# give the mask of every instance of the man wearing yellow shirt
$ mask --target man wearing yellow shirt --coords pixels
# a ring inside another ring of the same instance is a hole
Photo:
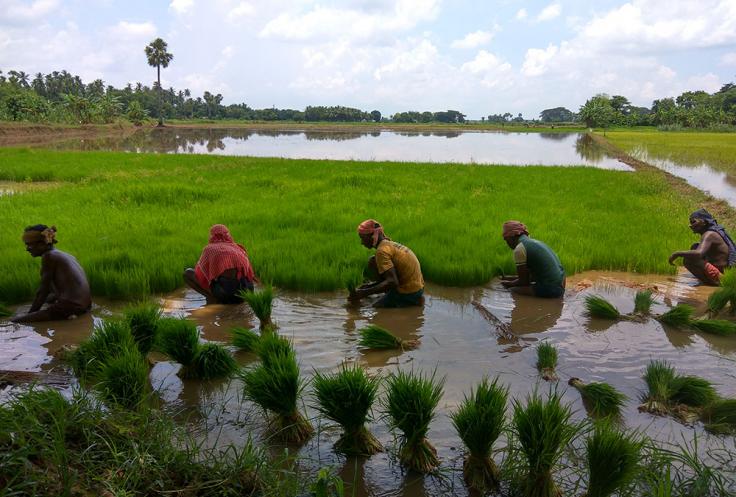
[[[381,224],[371,218],[358,225],[358,233],[364,247],[376,249],[376,255],[370,259],[369,264],[374,267],[379,275],[379,281],[360,286],[351,294],[351,298],[358,299],[371,295],[381,293],[385,294],[374,305],[378,307],[400,307],[417,306],[423,304],[423,296],[424,282],[419,261],[414,254],[408,247],[393,241],[385,235]]]

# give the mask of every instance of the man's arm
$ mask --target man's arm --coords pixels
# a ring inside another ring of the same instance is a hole
[[[527,264],[521,264],[517,266],[517,276],[515,279],[503,281],[501,282],[504,287],[507,288],[525,286],[530,286],[530,275]]]
[[[690,257],[697,256],[703,258],[707,252],[711,249],[714,241],[714,236],[720,237],[721,236],[714,232],[707,232],[702,238],[701,242],[696,249],[683,251],[679,251],[672,253],[668,260],[669,264],[674,264],[675,260],[680,257]]]
[[[56,266],[56,262],[51,256],[42,256],[41,283],[34,300],[28,313],[37,312],[45,302],[53,287],[53,277]]]
[[[359,288],[355,290],[354,295],[356,298],[360,298],[379,293],[384,293],[394,288],[398,287],[398,276],[395,269],[393,267],[381,274],[382,280],[371,286]]]

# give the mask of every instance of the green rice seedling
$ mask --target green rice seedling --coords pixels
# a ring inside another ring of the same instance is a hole
[[[198,346],[198,347],[191,364],[185,367],[186,371],[183,373],[184,377],[202,379],[211,379],[227,377],[237,370],[237,364],[228,350],[220,344],[212,343],[206,343]]]
[[[260,336],[252,330],[245,328],[238,327],[231,329],[231,344],[241,350],[249,352],[254,352],[260,340]]]
[[[143,356],[137,347],[133,346],[106,361],[100,372],[100,381],[96,386],[106,400],[123,407],[131,409],[139,406],[150,390],[149,378],[149,368]]]
[[[588,295],[585,299],[585,304],[586,310],[589,316],[597,318],[613,320],[621,319],[622,315],[615,306],[603,298],[597,295]]]
[[[444,378],[436,379],[436,372],[426,376],[420,373],[399,371],[387,377],[387,393],[383,403],[384,411],[388,419],[390,428],[401,432],[399,443],[399,460],[405,467],[424,474],[434,472],[439,464],[436,450],[426,437],[437,406],[443,394]]]
[[[654,301],[651,290],[636,291],[635,300],[634,313],[644,316],[648,316],[650,313],[652,305]]]
[[[662,415],[668,412],[668,407],[673,390],[673,382],[676,376],[674,368],[665,361],[660,361],[656,360],[649,363],[643,377],[647,385],[648,391],[644,398],[644,403],[638,409],[655,414]]]
[[[557,381],[558,378],[555,371],[558,358],[558,352],[555,346],[545,340],[537,346],[537,363],[536,365],[538,370],[541,374],[542,378],[548,381]]]
[[[184,318],[163,318],[159,321],[156,348],[183,366],[179,374],[185,374],[187,367],[191,365],[199,347],[199,331],[194,323]]]
[[[302,444],[313,434],[313,428],[298,410],[298,401],[304,386],[293,349],[289,343],[274,333],[265,334],[257,351],[262,363],[255,367],[238,373],[244,384],[244,393],[247,398],[272,414],[270,429],[276,437],[287,443]]]
[[[336,451],[352,456],[370,456],[382,450],[381,444],[367,428],[366,424],[370,419],[370,412],[377,395],[380,378],[371,378],[364,369],[357,365],[343,365],[338,372],[331,374],[323,374],[316,371],[312,382],[315,395],[318,401],[317,408],[321,414],[340,425],[343,429],[343,433],[334,446]]]
[[[736,291],[726,288],[720,288],[714,292],[708,297],[707,304],[708,311],[714,316],[727,307],[729,303],[736,302]],[[732,310],[734,307],[732,304]]]
[[[706,429],[711,432],[721,434],[732,434],[736,433],[736,399],[718,399],[703,410],[702,419],[705,424]]]
[[[695,319],[690,322],[690,326],[701,332],[723,336],[732,336],[736,335],[736,323],[732,321],[716,319]]]
[[[625,489],[635,480],[639,472],[642,455],[643,441],[636,436],[619,431],[612,424],[605,422],[596,423],[593,434],[586,441],[586,454],[588,474],[588,487],[584,497],[608,497]]]
[[[366,348],[373,349],[399,349],[406,350],[414,348],[419,344],[418,340],[403,340],[397,337],[387,330],[379,326],[371,324],[360,330],[360,334],[359,345]]]
[[[96,325],[90,337],[80,343],[78,348],[70,354],[69,358],[75,373],[80,378],[92,380],[98,377],[104,365],[112,358],[136,346],[129,325],[123,320],[110,319]]]
[[[693,307],[686,304],[678,304],[663,314],[655,318],[662,323],[674,327],[684,327],[688,326],[692,318],[694,311]]]
[[[601,382],[584,383],[578,378],[571,378],[568,383],[579,391],[587,410],[593,418],[620,418],[621,410],[627,399],[626,395],[620,392],[609,384]]]
[[[570,406],[562,403],[561,396],[556,392],[551,392],[546,402],[535,392],[527,397],[525,407],[517,400],[513,400],[513,432],[524,460],[526,474],[522,482],[522,494],[526,497],[557,497],[561,494],[553,478],[552,471],[568,445],[578,431],[578,426],[570,422],[571,414]]]
[[[0,318],[8,317],[12,315],[13,313],[4,304],[0,302]]]
[[[704,407],[714,402],[717,398],[717,393],[712,383],[702,378],[695,376],[683,376],[677,375],[671,383],[671,393],[669,399],[671,402],[697,408]]]
[[[498,488],[500,481],[500,473],[492,458],[493,445],[504,430],[507,400],[508,400],[508,388],[498,384],[498,378],[489,383],[488,379],[484,378],[475,390],[471,390],[470,396],[465,396],[464,401],[451,416],[453,425],[468,450],[463,466],[464,479],[469,488],[482,494]]]
[[[249,291],[241,291],[240,296],[246,301],[253,311],[260,322],[260,330],[262,331],[266,329],[275,327],[271,317],[274,294],[272,285],[264,285],[261,290]]]
[[[151,350],[155,342],[158,325],[162,315],[161,308],[156,304],[151,302],[137,304],[128,308],[123,312],[124,318],[127,322],[131,330],[134,339],[141,353],[145,355]]]

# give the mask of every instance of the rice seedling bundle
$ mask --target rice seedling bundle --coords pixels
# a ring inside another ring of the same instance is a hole
[[[665,414],[668,410],[668,406],[672,392],[672,384],[676,376],[674,368],[665,361],[660,361],[656,360],[649,363],[643,377],[647,385],[648,391],[644,399],[644,403],[639,409],[655,414]]]
[[[732,336],[736,335],[736,323],[732,321],[716,319],[695,319],[690,322],[690,326],[701,332],[706,333],[724,336]]]
[[[608,497],[623,490],[634,481],[639,471],[643,442],[633,435],[621,432],[609,423],[604,422],[595,424],[594,434],[586,440],[586,455],[589,478],[588,479],[588,487],[584,497]]]
[[[261,363],[255,367],[238,373],[244,384],[244,393],[246,397],[272,415],[270,428],[276,437],[287,443],[302,444],[313,434],[313,427],[301,414],[298,409],[298,401],[304,385],[299,373],[299,369],[293,349],[289,343],[274,333],[269,333],[262,337],[258,352]]]
[[[636,291],[635,300],[634,313],[644,316],[649,315],[651,310],[651,307],[653,303],[652,290]]]
[[[615,320],[622,318],[621,314],[615,306],[603,298],[597,295],[588,295],[585,299],[585,305],[587,313],[592,317],[604,319]]]
[[[158,324],[162,314],[161,308],[153,302],[141,303],[126,309],[123,313],[124,318],[131,330],[134,339],[141,353],[145,355],[151,350],[155,342]]]
[[[102,394],[105,399],[116,404],[126,408],[134,408],[140,405],[150,390],[150,386],[148,378],[149,369],[144,357],[137,347],[133,346],[111,358],[101,367],[100,380],[96,387]]]
[[[683,376],[677,375],[672,381],[670,386],[671,392],[669,399],[670,401],[679,404],[683,404],[692,407],[704,407],[714,402],[717,398],[717,393],[711,382],[696,376]]]
[[[90,337],[80,343],[78,348],[69,356],[70,361],[76,375],[84,379],[94,379],[98,377],[104,365],[111,359],[124,352],[136,347],[131,331],[127,322],[120,320],[105,320],[100,324],[95,326],[93,332]]]
[[[199,332],[195,324],[188,320],[183,318],[163,318],[159,321],[156,348],[183,366],[182,371],[194,362],[193,361],[199,346]]]
[[[571,378],[568,383],[574,387],[579,391],[588,411],[593,418],[619,418],[627,397],[609,384],[602,382],[583,383],[579,378]]]
[[[343,365],[339,371],[333,374],[323,374],[316,371],[312,381],[315,395],[318,401],[317,408],[321,414],[340,425],[343,429],[343,433],[335,445],[335,450],[350,456],[370,456],[382,450],[381,444],[367,428],[366,424],[370,419],[370,412],[377,395],[380,379],[369,377],[365,370],[357,365]]]
[[[543,379],[550,381],[554,381],[558,380],[555,370],[558,358],[558,353],[556,347],[547,341],[544,341],[539,344],[537,348],[537,368],[542,375]]]
[[[261,290],[251,291],[241,291],[240,296],[246,301],[253,311],[260,322],[260,329],[263,330],[274,326],[271,317],[274,294],[272,285],[264,285]]]
[[[190,378],[205,379],[211,379],[227,377],[231,375],[237,368],[237,364],[228,350],[220,344],[212,343],[207,343],[199,345],[193,359],[192,363],[184,368],[183,376]]]
[[[705,428],[714,433],[727,434],[732,434],[736,433],[736,399],[719,399],[714,402],[703,411],[702,419],[706,424]]]
[[[383,407],[391,429],[401,431],[399,449],[399,460],[405,467],[424,474],[434,472],[439,464],[436,450],[426,437],[437,406],[442,396],[445,378],[436,379],[436,372],[426,376],[420,373],[399,371],[387,377],[387,394],[383,401]]]
[[[2,303],[0,303],[0,318],[8,317],[12,315],[12,312]]]
[[[371,324],[360,330],[360,334],[359,345],[366,348],[373,349],[395,349],[400,348],[404,350],[415,348],[418,344],[418,340],[403,340],[397,337],[387,330],[379,326]]]
[[[260,340],[260,336],[252,330],[245,328],[238,327],[231,329],[231,344],[241,350],[249,352],[254,352]]]
[[[499,471],[492,458],[492,447],[504,429],[507,402],[508,398],[508,388],[498,384],[498,377],[491,383],[485,377],[478,386],[464,400],[457,410],[451,416],[453,425],[469,452],[465,458],[463,466],[464,479],[468,487],[483,494],[498,488],[500,480]]]
[[[675,327],[684,327],[688,326],[692,318],[694,311],[693,307],[686,304],[679,304],[659,316],[655,318],[663,324]]]
[[[526,406],[513,399],[513,431],[524,459],[526,475],[522,483],[522,494],[526,497],[557,497],[561,494],[553,478],[552,471],[567,446],[578,431],[578,427],[570,422],[571,414],[570,406],[562,403],[560,395],[556,392],[551,392],[546,402],[535,392],[527,397]]]
[[[708,309],[712,315],[716,315],[724,309],[730,304],[732,314],[736,306],[736,291],[729,288],[720,288],[710,295],[707,301],[707,305]]]

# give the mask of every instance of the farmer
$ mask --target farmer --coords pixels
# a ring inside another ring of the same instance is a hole
[[[669,258],[669,263],[673,264],[677,258],[682,257],[684,265],[701,283],[708,285],[719,285],[720,278],[726,267],[736,266],[736,246],[724,227],[718,223],[708,211],[701,208],[691,214],[689,220],[690,228],[693,232],[701,235],[701,242],[693,244],[690,250],[673,252]]]
[[[27,313],[14,316],[11,320],[15,322],[32,322],[69,319],[85,313],[91,308],[90,288],[84,270],[73,256],[59,250],[55,249],[57,228],[39,224],[26,228],[22,237],[28,251],[32,257],[41,257],[41,283],[31,307]],[[45,303],[46,307],[41,309]]]
[[[227,227],[221,224],[214,224],[210,230],[209,244],[205,246],[199,259],[194,269],[189,268],[184,271],[183,277],[188,286],[206,297],[223,304],[233,304],[243,302],[238,293],[242,290],[253,290],[256,278],[246,250],[242,245],[235,243]]]
[[[517,270],[517,277],[504,277],[502,282],[503,286],[517,293],[546,298],[558,298],[564,295],[566,281],[564,269],[557,255],[543,242],[530,238],[526,226],[519,221],[507,221],[503,226],[503,237],[506,242],[513,252]]]
[[[369,266],[378,274],[378,281],[363,285],[351,292],[350,298],[357,300],[367,296],[380,293],[385,294],[373,305],[377,307],[406,307],[423,305],[424,282],[419,261],[411,250],[405,246],[393,241],[385,235],[381,224],[371,218],[360,224],[357,229],[362,245],[368,248],[376,249],[375,255],[369,259]]]

